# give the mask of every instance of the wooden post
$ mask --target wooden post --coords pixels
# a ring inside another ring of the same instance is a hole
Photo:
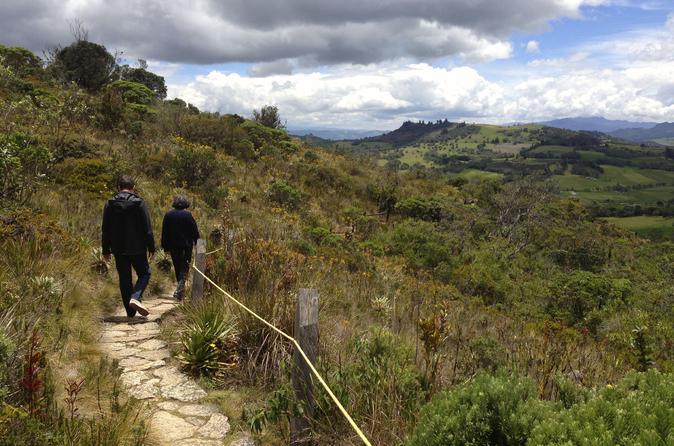
[[[232,229],[227,230],[225,245],[225,250],[226,258],[231,260],[233,258],[234,246],[234,242],[236,234],[236,231]]]
[[[290,435],[291,445],[313,445],[310,421],[313,417],[314,409],[313,386],[313,377],[310,369],[299,352],[295,348],[294,357],[295,366],[293,370],[292,381],[296,397],[304,406],[304,416],[293,417],[290,422]],[[316,363],[318,339],[318,292],[314,289],[299,289],[295,331],[295,338],[312,363]]]
[[[193,275],[191,297],[192,302],[198,302],[203,296],[205,278],[201,274],[194,270]],[[205,273],[206,251],[206,243],[204,239],[197,239],[195,261],[196,266],[200,271]]]

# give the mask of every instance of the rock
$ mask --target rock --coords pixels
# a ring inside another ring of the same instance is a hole
[[[147,399],[155,398],[159,393],[159,389],[157,386],[153,385],[148,382],[139,385],[133,388],[129,389],[128,394],[132,397],[140,400]]]
[[[150,379],[151,377],[147,372],[141,371],[133,371],[127,372],[121,374],[120,378],[123,384],[130,387],[139,385],[142,381]]]
[[[228,422],[228,418],[221,414],[217,413],[212,415],[208,422],[202,427],[198,431],[199,434],[205,437],[215,439],[222,439],[226,436],[230,429],[230,426]]]
[[[205,419],[196,417],[188,417],[184,419],[191,424],[197,427],[203,426],[206,421]]]
[[[162,379],[161,386],[164,387],[168,387],[173,386],[179,384],[188,380],[188,378],[184,375],[175,367],[170,366],[168,367],[164,367],[154,370],[153,375],[158,378]]]
[[[206,392],[195,383],[191,381],[186,381],[172,386],[164,387],[163,381],[162,379],[161,395],[165,398],[173,399],[185,402],[189,402],[196,401],[206,396]]]
[[[256,446],[257,444],[252,438],[248,437],[244,437],[236,440],[230,443],[230,446]]]
[[[196,427],[179,417],[164,411],[160,411],[155,413],[151,420],[151,428],[162,438],[167,440],[173,444],[172,442],[190,437],[194,434]]]
[[[184,405],[179,409],[179,413],[186,416],[194,416],[207,417],[213,414],[219,412],[216,406],[212,405],[194,404],[189,405]]]
[[[165,365],[165,361],[161,360],[151,361],[143,358],[135,357],[131,357],[120,360],[119,365],[126,370],[131,371],[135,371],[146,370],[161,367]]]
[[[174,411],[178,410],[181,406],[178,403],[170,401],[166,401],[158,404],[158,407],[163,410],[168,411]]]
[[[194,439],[185,439],[173,444],[177,446],[222,446],[222,442],[214,440]]]
[[[138,345],[138,348],[144,350],[158,350],[163,348],[167,346],[167,343],[164,341],[156,339],[150,339]]]
[[[160,349],[162,350],[148,351],[144,351],[138,355],[149,360],[157,360],[169,358],[171,356],[169,351],[166,349]]]

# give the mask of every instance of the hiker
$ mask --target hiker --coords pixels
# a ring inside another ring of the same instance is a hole
[[[155,251],[155,245],[149,213],[144,201],[134,191],[135,183],[133,178],[123,174],[117,181],[118,193],[105,204],[102,227],[102,250],[105,261],[109,261],[112,253],[115,258],[115,263],[119,278],[119,285],[123,303],[128,317],[134,317],[137,311],[141,316],[147,316],[149,311],[142,303],[143,293],[147,286],[151,275],[148,260],[148,251],[151,259]],[[136,273],[137,279],[134,287],[131,270],[132,266]]]
[[[181,195],[176,195],[172,204],[172,209],[167,212],[164,217],[162,227],[161,246],[164,251],[170,252],[175,272],[177,283],[177,287],[173,295],[175,299],[182,300],[185,289],[185,283],[192,255],[192,250],[200,236],[196,222],[190,212],[186,210],[190,205],[188,199]]]

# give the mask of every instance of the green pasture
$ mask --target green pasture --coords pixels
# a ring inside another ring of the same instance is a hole
[[[674,239],[674,217],[648,216],[633,216],[631,217],[611,217],[605,218],[606,221],[645,237],[657,239]]]

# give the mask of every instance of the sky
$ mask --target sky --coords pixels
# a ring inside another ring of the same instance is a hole
[[[289,128],[390,130],[407,120],[437,120],[502,123],[531,122],[572,116],[599,116],[637,121],[674,121],[674,0],[189,0],[1,0],[0,5],[0,44],[26,47],[40,54],[47,47],[69,44],[73,40],[71,28],[77,23],[87,30],[89,39],[121,53],[130,65],[140,58],[148,61],[150,70],[166,77],[169,97],[180,97],[204,110],[247,115],[265,105],[277,105]]]

